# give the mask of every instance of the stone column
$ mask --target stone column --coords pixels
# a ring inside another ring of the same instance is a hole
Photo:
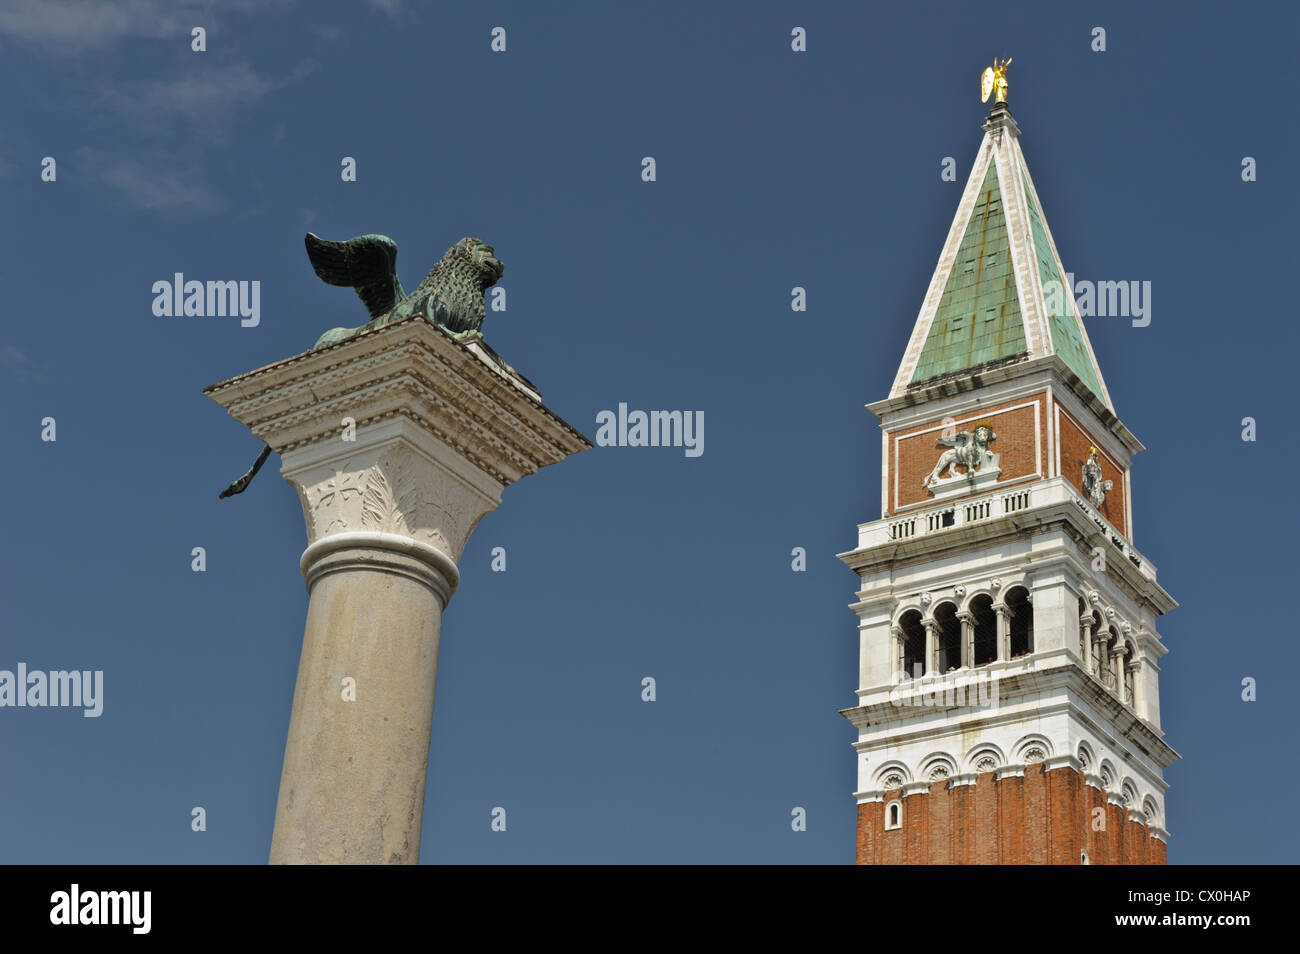
[[[965,668],[973,668],[975,664],[974,655],[974,646],[975,618],[972,612],[966,611],[958,612],[957,617],[961,624],[961,666]]]
[[[1010,630],[1011,609],[1005,602],[997,602],[992,605],[997,617],[997,661],[1007,661],[1010,657],[1010,648],[1009,644]]]
[[[1135,687],[1131,684],[1135,661],[1134,645],[1131,640],[1133,630],[1130,623],[1124,622],[1121,628],[1121,637],[1118,642],[1122,650],[1119,661],[1119,667],[1117,679],[1120,700],[1129,706],[1133,706],[1133,691]]]
[[[1092,614],[1080,617],[1082,654],[1085,672],[1092,672],[1092,628],[1094,621]]]
[[[442,613],[459,582],[458,559],[476,523],[499,504],[504,486],[591,445],[543,405],[537,391],[477,339],[458,339],[418,316],[206,388],[207,393],[282,455],[282,474],[299,494],[309,543],[299,563],[310,595],[270,852],[271,863],[414,863],[418,861]]]
[[[925,675],[932,675],[937,673],[939,664],[938,640],[940,628],[938,621],[932,618],[925,618],[923,624],[926,632],[925,641]]]
[[[1123,702],[1124,692],[1123,667],[1123,644],[1121,640],[1116,640],[1110,651],[1110,675],[1109,686],[1119,699]]]

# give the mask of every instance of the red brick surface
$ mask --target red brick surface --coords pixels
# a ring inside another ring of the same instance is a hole
[[[1060,460],[1062,474],[1077,488],[1082,490],[1082,469],[1095,442],[1064,410],[1060,410],[1060,427],[1058,438],[1060,445]],[[1124,471],[1103,452],[1099,456],[1104,480],[1112,480],[1114,484],[1113,490],[1107,495],[1101,513],[1121,533],[1127,534],[1125,507]]]
[[[884,801],[858,805],[857,860],[859,864],[1081,864],[1081,851],[1087,850],[1091,864],[1166,864],[1166,845],[1148,834],[1144,825],[1129,820],[1125,808],[1107,803],[1105,793],[1086,784],[1082,775],[1068,767],[1045,772],[1042,763],[1026,766],[1025,776],[996,780],[992,772],[979,775],[975,785],[950,787],[947,781],[932,783],[927,793],[904,797],[902,829],[884,831],[884,810],[888,803],[901,797],[901,789],[886,793]],[[1095,824],[1093,809],[1103,809]]]
[[[957,431],[972,430],[977,422],[987,420],[992,426],[997,438],[989,447],[1000,456],[1001,482],[1036,473],[1047,475],[1045,401],[1045,393],[999,404],[955,418]],[[941,431],[931,429],[943,423],[941,418],[889,433],[890,455],[885,467],[885,478],[891,510],[932,499],[932,495],[923,487],[923,480],[933,469],[946,447],[936,443]],[[1035,459],[1035,414],[1040,422],[1039,457]],[[1010,412],[1004,409],[1032,401],[1034,406],[1022,407]],[[894,473],[896,469],[899,480],[895,497]],[[957,472],[964,472],[964,467],[958,467]],[[895,448],[895,438],[901,438]]]

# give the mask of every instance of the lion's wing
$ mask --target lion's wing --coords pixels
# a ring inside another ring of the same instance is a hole
[[[312,233],[306,233],[305,244],[309,259],[316,274],[328,284],[354,288],[373,319],[390,310],[404,295],[395,267],[397,245],[385,236],[368,234],[342,242],[325,241]]]

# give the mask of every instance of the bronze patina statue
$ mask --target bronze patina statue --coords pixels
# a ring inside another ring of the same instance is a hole
[[[406,295],[396,272],[397,245],[385,235],[367,234],[342,242],[326,241],[309,232],[305,237],[306,250],[315,273],[328,284],[355,288],[372,319],[359,327],[331,329],[319,337],[312,350],[326,347],[388,324],[420,315],[461,339],[480,336],[485,314],[484,292],[501,278],[505,266],[494,257],[494,249],[476,238],[466,237],[451,247],[411,294]],[[264,447],[251,469],[219,494],[222,499],[243,492],[270,455],[270,445]]]
[[[465,238],[451,247],[410,296],[404,293],[395,268],[397,248],[393,240],[381,235],[365,235],[343,242],[329,242],[308,233],[305,239],[308,256],[317,275],[328,284],[354,288],[372,317],[370,322],[354,328],[334,328],[322,335],[314,347],[323,347],[383,325],[420,314],[455,334],[478,333],[485,316],[484,292],[500,279],[505,266],[493,256],[494,249],[476,238]]]

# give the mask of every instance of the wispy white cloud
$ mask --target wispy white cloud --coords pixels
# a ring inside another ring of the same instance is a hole
[[[44,380],[45,375],[42,369],[36,365],[24,351],[13,345],[0,345],[0,367],[10,376],[20,383],[30,383]]]
[[[157,150],[143,149],[131,156],[97,157],[94,161],[103,182],[115,188],[136,207],[153,210],[211,211],[222,205],[204,183],[204,150],[193,148],[198,142],[224,143],[237,110],[256,102],[315,70],[315,62],[305,61],[284,78],[270,78],[244,63],[207,67],[170,80],[149,80],[100,93],[105,110],[134,127],[143,138],[158,129],[172,130],[179,121],[187,122],[194,134],[182,156],[161,141]]]
[[[274,82],[260,74],[248,64],[241,63],[202,72],[196,72],[173,80],[151,84],[145,91],[144,106],[163,111],[194,112],[257,100],[275,87]]]
[[[211,4],[202,0],[4,0],[0,10],[0,34],[58,49],[72,51],[105,48],[125,38],[161,38],[188,34],[195,25],[203,25],[211,11]],[[228,0],[223,9],[249,10],[254,6],[249,0]]]
[[[212,211],[220,206],[219,201],[203,183],[201,173],[196,169],[177,164],[173,169],[166,159],[155,156],[146,164],[137,159],[105,155],[93,149],[82,149],[79,156],[86,168],[94,170],[99,181],[116,190],[132,207],[152,211],[163,210]]]
[[[193,26],[214,27],[214,16],[261,14],[289,5],[293,0],[223,0],[219,5],[207,0],[0,0],[0,36],[39,45],[45,53],[64,57],[102,49],[133,39],[184,38],[183,54],[173,74],[124,77],[115,82],[73,80],[83,86],[82,100],[101,118],[131,131],[119,140],[135,144],[129,155],[116,148],[84,149],[80,152],[91,177],[119,193],[134,208],[152,210],[210,211],[222,206],[205,181],[206,156],[213,144],[223,142],[241,111],[313,73],[317,64],[308,58],[279,76],[263,72],[248,62],[188,55],[188,37]],[[188,135],[177,137],[176,124],[186,123]]]
[[[106,90],[100,96],[104,105],[131,118],[152,121],[186,115],[205,122],[212,114],[260,99],[278,86],[275,81],[263,75],[246,62],[193,69],[180,77],[164,80],[148,80]]]

